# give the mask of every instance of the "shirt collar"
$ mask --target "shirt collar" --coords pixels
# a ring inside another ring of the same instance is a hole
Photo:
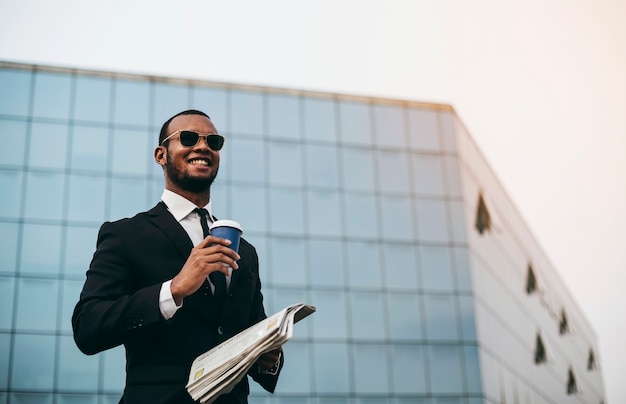
[[[175,219],[179,222],[191,213],[197,206],[189,200],[178,194],[169,190],[166,189],[165,188],[160,199],[167,205],[168,209]],[[213,217],[211,213],[211,200],[203,208],[207,209],[211,218]]]

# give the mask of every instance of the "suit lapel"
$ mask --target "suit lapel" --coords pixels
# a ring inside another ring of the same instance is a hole
[[[177,248],[185,260],[188,257],[193,246],[192,242],[188,235],[182,227],[167,209],[166,205],[162,202],[160,202],[148,212],[153,222]]]

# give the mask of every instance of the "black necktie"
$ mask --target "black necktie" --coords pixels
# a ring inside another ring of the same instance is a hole
[[[209,273],[209,278],[215,287],[214,296],[217,302],[219,307],[221,307],[223,302],[226,295],[226,288],[227,290],[225,275],[221,272],[216,272]],[[206,238],[209,234],[209,229],[207,221],[208,215],[208,211],[203,208],[197,208],[193,210],[200,215],[200,219],[201,225],[203,232],[203,236]]]

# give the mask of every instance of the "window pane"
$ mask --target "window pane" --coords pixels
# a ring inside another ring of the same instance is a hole
[[[0,307],[4,308],[0,312],[0,329],[9,330],[12,328],[14,294],[15,290],[15,278],[9,277],[0,277]],[[0,347],[0,353],[2,350]],[[2,386],[1,382],[0,386]]]
[[[394,244],[388,243],[384,245],[385,269],[384,273],[386,278],[386,287],[392,289],[417,290],[418,280],[417,282],[418,265],[417,267],[415,247],[411,244]]]
[[[333,100],[325,100],[321,99],[305,98],[303,102],[304,112],[304,135],[306,139],[310,140],[336,142],[336,133],[336,120],[335,105]]]
[[[421,241],[449,242],[447,217],[445,201],[441,200],[429,200],[419,199],[416,201],[417,207],[417,222],[418,236]]]
[[[98,227],[78,227],[68,226],[66,230],[65,255],[64,264],[65,264],[64,273],[67,275],[74,275],[83,277],[91,260],[94,251],[95,251]]]
[[[114,393],[118,394],[118,401],[125,384],[125,378],[126,374],[125,369],[126,363],[125,352],[122,346],[107,350],[101,354],[104,364],[104,368],[102,373],[103,377],[103,390],[108,393]]]
[[[58,281],[47,279],[18,279],[18,285],[16,319],[16,329],[24,331],[56,331],[57,318]]]
[[[428,294],[424,296],[425,318],[427,335],[429,340],[458,340],[457,319],[453,296],[441,295],[432,295]]]
[[[271,238],[271,245],[272,252],[271,254],[272,262],[271,266],[272,270],[272,283],[278,285],[287,285],[300,286],[306,284],[305,262],[304,264],[305,251],[304,240],[296,238]]]
[[[382,302],[382,294],[378,293],[356,292],[350,293],[351,299],[351,312],[352,338],[359,340],[383,340],[385,337],[385,325]]]
[[[413,223],[411,205],[411,199],[403,197],[394,197],[380,196],[382,215],[382,233],[384,238],[388,240],[411,241],[414,239],[413,228]]]
[[[300,128],[300,113],[299,98],[285,95],[273,95],[268,95],[268,133],[270,137],[275,138],[301,139]]]
[[[48,124],[40,123],[32,123],[29,157],[29,163],[31,167],[56,168],[65,168],[66,164],[68,129],[67,125]]]
[[[429,346],[429,364],[432,394],[463,394],[463,385],[462,380],[460,351],[458,346]]]
[[[311,318],[313,326],[313,332],[314,338],[347,338],[346,322],[347,323],[345,296],[344,291],[334,291],[312,290],[312,304],[317,307],[317,312]]]
[[[478,347],[474,346],[466,346],[463,348],[465,357],[465,373],[467,381],[467,391],[470,393],[482,393],[480,370]]]
[[[452,266],[449,248],[445,247],[429,246],[420,246],[420,252],[422,279],[422,287],[426,290],[431,290],[450,291],[454,290],[454,283]]]
[[[58,388],[64,391],[81,392],[90,392],[97,391],[98,387],[98,356],[88,356],[79,351],[72,337],[70,336],[60,336],[59,364],[58,379]]]
[[[231,119],[230,132],[237,134],[248,134],[260,136],[264,134],[263,123],[263,98],[261,94],[241,91],[232,91],[230,103],[231,109]]]
[[[310,381],[310,365],[309,344],[292,341],[288,344],[284,345],[285,355],[288,360],[289,371],[280,374],[277,390],[286,394],[290,393],[307,394],[311,392]]]
[[[22,172],[18,171],[0,170],[0,187],[3,191],[3,195],[0,199],[0,216],[16,218],[20,216],[21,203],[22,187],[23,180],[22,177]]]
[[[35,72],[35,91],[33,111],[33,116],[48,118],[69,119],[70,115],[69,111],[71,90],[71,76],[64,74],[41,72]]]
[[[8,378],[10,371],[9,365],[9,361],[11,353],[11,334],[0,333],[0,389],[6,391],[8,388]],[[9,402],[7,401],[2,401],[3,396],[0,392],[0,402]]]
[[[335,240],[316,240],[314,239],[309,242],[310,251],[309,255],[310,259],[310,265],[311,281],[314,286],[322,286],[343,288],[344,284],[343,261],[343,246],[341,241]]]
[[[81,121],[101,122],[104,123],[110,121],[111,79],[102,77],[88,77],[80,75],[76,77],[76,91],[74,111],[74,119]]]
[[[0,86],[3,90],[3,95],[0,99],[0,114],[15,115],[25,116],[29,115],[29,100],[31,92],[31,72],[19,70],[1,69],[0,72]]]
[[[381,192],[394,193],[409,194],[410,192],[409,170],[408,166],[407,155],[403,152],[393,152],[381,151],[377,153],[378,160],[379,182],[379,188]]]
[[[88,170],[100,173],[104,173],[107,167],[109,136],[108,129],[106,128],[83,126],[76,125],[73,130],[72,143],[71,167],[74,169]]]
[[[307,169],[306,170],[308,184],[311,186],[327,187],[338,188],[338,168],[337,164],[338,160],[336,148],[328,146],[309,145],[305,147]]]
[[[146,131],[122,130],[115,130],[113,135],[112,158],[112,169],[114,173],[121,174],[125,174],[148,175],[148,163],[152,161],[152,153],[154,139],[150,138]]]
[[[115,96],[114,105],[114,122],[120,124],[125,124],[147,126],[149,125],[150,88],[150,83],[142,81],[120,80],[116,80],[114,91]]]
[[[339,102],[340,137],[343,143],[370,146],[372,145],[370,123],[369,108],[368,104],[345,102]]]
[[[85,175],[72,175],[69,180],[70,184],[68,215],[68,220],[91,221],[101,223],[105,219],[106,181],[104,177]]]
[[[257,186],[247,185],[249,186],[236,187],[233,189],[232,206],[232,218],[240,223],[243,227],[244,233],[251,231],[267,231],[266,188],[261,186]]]
[[[456,271],[456,280],[457,288],[461,291],[472,291],[472,284],[470,276],[470,271],[468,259],[468,250],[465,248],[461,248],[457,247],[453,249],[454,251],[454,259]]]
[[[417,341],[423,339],[422,332],[422,325],[420,305],[417,294],[410,294],[388,293],[389,316],[390,336],[391,340]]]
[[[25,145],[27,130],[27,122],[19,121],[0,120],[0,141],[2,145],[0,149],[0,165],[19,166],[24,165]]]
[[[408,113],[409,123],[409,142],[412,148],[425,151],[438,152],[440,149],[440,145],[438,131],[437,114],[435,110],[415,109],[409,109]]]
[[[301,145],[289,143],[277,143],[273,142],[269,144],[269,180],[272,185],[302,186],[303,181],[302,170],[302,150]]]
[[[374,195],[362,194],[356,194],[346,193],[344,196],[345,203],[344,207],[346,227],[346,234],[350,237],[354,237],[376,239],[379,233],[378,222],[376,219],[376,201]]]
[[[476,341],[476,319],[474,315],[474,301],[472,297],[468,296],[459,296],[458,298],[460,310],[459,314],[461,318],[461,328],[464,341]]]
[[[60,272],[61,227],[52,225],[24,224],[22,237],[20,263],[20,271],[23,275],[25,273],[38,274],[59,274]]]
[[[350,286],[355,287],[365,287],[378,289],[382,288],[382,280],[380,270],[380,254],[378,244],[374,242],[347,242],[348,277]]]
[[[424,355],[422,346],[414,345],[396,345],[391,347],[393,382],[395,393],[408,394],[423,394],[427,393],[426,378],[426,374],[424,362]]]
[[[14,337],[14,359],[12,363],[12,369],[11,388],[18,390],[38,390],[51,391],[53,388],[54,371],[55,343],[56,336],[50,335],[24,335],[16,334]],[[38,369],[34,373],[33,369]]]
[[[27,177],[27,189],[25,205],[25,216],[28,218],[60,220],[62,218],[63,204],[63,195],[65,176],[61,174],[54,174],[30,172]],[[45,206],[41,203],[45,200]]]
[[[225,90],[219,89],[192,87],[192,106],[191,108],[200,110],[208,114],[219,133],[223,133],[230,132],[228,125],[226,107],[226,97],[227,93]]]
[[[442,165],[440,157],[436,156],[420,155],[412,155],[412,164],[413,186],[414,191],[416,195],[442,196],[445,194],[442,170]]]
[[[189,91],[187,86],[183,85],[160,83],[156,83],[154,89],[154,102],[155,108],[154,112],[153,125],[160,129],[164,122],[176,114],[185,110],[189,109]]]
[[[61,324],[60,328],[62,332],[67,332],[70,336],[72,332],[72,325],[71,320],[74,308],[79,299],[84,282],[84,277],[80,280],[61,280],[63,288],[61,298],[61,311],[59,314],[61,317]]]
[[[375,135],[377,146],[386,147],[406,149],[406,143],[405,132],[406,134],[404,108],[396,106],[377,105],[373,107],[374,117],[374,121],[376,126]]]
[[[266,170],[266,153],[264,149],[264,142],[260,140],[245,139],[232,137],[234,138],[227,140],[231,158],[230,165],[230,170],[233,181],[249,182],[262,185],[265,181]]]
[[[313,346],[315,362],[315,391],[318,393],[348,393],[350,388],[348,349],[347,345],[343,343],[314,343]]]
[[[447,183],[446,186],[448,196],[462,197],[462,187],[460,177],[460,173],[459,162],[457,158],[449,156],[444,156],[444,163]]]
[[[279,189],[270,189],[270,225],[271,231],[283,233],[299,234],[303,234],[303,202],[302,193],[298,191]]]
[[[455,121],[455,117],[451,111],[442,111],[438,112],[441,131],[442,149],[446,151],[452,152],[456,152],[456,138]]]
[[[342,148],[341,151],[344,187],[349,190],[364,191],[374,192],[375,188],[374,171],[372,152],[368,150],[346,148]]]
[[[384,394],[388,393],[388,374],[386,352],[386,347],[381,344],[355,344],[353,348],[355,387],[357,393],[379,393]]]
[[[18,243],[19,227],[19,223],[12,223],[0,222],[0,240],[3,240],[0,243],[0,272],[15,273],[17,262],[16,262]]]
[[[146,200],[147,190],[147,185],[145,181],[132,179],[113,178],[111,181],[111,211],[108,219],[116,220],[121,218],[134,216],[138,212],[144,211],[148,208]]]
[[[339,195],[333,192],[311,191],[307,193],[308,199],[309,233],[313,235],[340,236],[341,234],[340,208]]]

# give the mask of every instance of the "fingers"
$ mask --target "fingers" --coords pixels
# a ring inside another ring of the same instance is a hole
[[[229,246],[231,245],[231,241],[227,239],[220,238],[209,235],[201,241],[196,247],[197,248],[204,248],[210,246],[214,244],[220,244],[228,247]]]

